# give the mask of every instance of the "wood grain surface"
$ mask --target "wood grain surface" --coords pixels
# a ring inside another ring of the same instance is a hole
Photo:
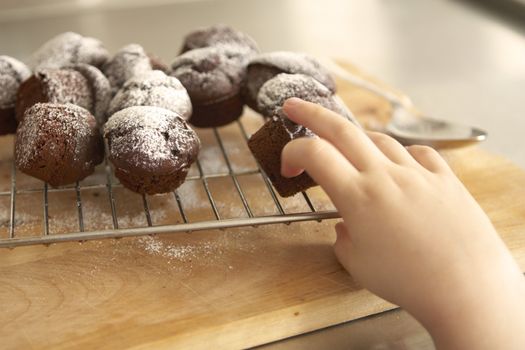
[[[284,338],[383,311],[395,307],[357,286],[337,262],[332,250],[334,220],[320,223],[315,222],[145,237],[27,247],[0,250],[0,337],[3,349],[48,348],[58,349],[181,348],[244,348]],[[444,155],[459,176],[486,211],[523,269],[525,269],[525,172],[503,158],[473,147],[448,151]],[[373,127],[388,120],[389,108],[384,100],[339,82],[339,94],[364,124]],[[70,193],[50,195],[50,233],[67,232],[75,229],[77,224],[74,198]],[[17,199],[17,235],[31,235],[41,229],[41,197],[28,194]],[[84,190],[86,224],[95,229],[112,224],[103,190]],[[117,211],[123,227],[144,221],[139,197],[120,188],[116,194]],[[150,197],[153,221],[157,224],[180,221],[174,198],[166,196]],[[212,183],[223,216],[245,215],[236,197],[232,196],[231,183]],[[259,178],[242,178],[250,204],[261,213],[273,213]],[[200,205],[206,198],[198,186],[183,189],[192,220],[210,216],[209,210]],[[0,139],[0,191],[9,190],[9,165],[11,137]],[[7,235],[8,198],[0,196],[0,235]],[[230,149],[235,149],[236,131],[229,127],[220,130]],[[330,207],[321,190],[315,189],[310,192],[318,207]],[[242,121],[253,130],[261,121],[248,110]],[[251,166],[241,151],[232,153],[235,166]],[[17,184],[21,186],[41,186],[38,181],[17,175]],[[287,209],[300,211],[302,203],[296,198],[285,202]],[[200,156],[204,163],[220,166],[210,161],[218,157],[211,151]],[[88,184],[104,174],[97,173],[83,182]],[[202,134],[205,143],[212,139],[205,130]]]

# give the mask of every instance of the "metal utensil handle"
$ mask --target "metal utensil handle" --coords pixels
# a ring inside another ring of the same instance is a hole
[[[346,81],[355,86],[362,88],[387,100],[393,105],[398,105],[409,108],[413,106],[413,104],[408,96],[398,96],[360,77],[355,75],[343,68],[333,60],[325,57],[318,60],[327,68],[330,73],[336,77]]]

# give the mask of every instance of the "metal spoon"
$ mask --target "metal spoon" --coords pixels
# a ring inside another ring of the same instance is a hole
[[[392,93],[381,88],[376,85],[349,72],[330,59],[322,59],[321,61],[330,72],[335,76],[356,86],[367,90],[389,101],[392,107],[392,118],[382,131],[392,136],[405,145],[419,144],[422,145],[428,145],[435,148],[446,148],[459,147],[480,142],[487,138],[487,132],[477,128],[469,126],[417,115],[413,111],[413,104],[407,96],[400,97]]]

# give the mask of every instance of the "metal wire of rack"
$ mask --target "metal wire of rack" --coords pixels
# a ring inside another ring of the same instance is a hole
[[[301,194],[308,210],[290,213],[286,211],[279,196],[275,191],[270,181],[257,162],[255,170],[234,171],[225,143],[218,130],[214,128],[213,134],[226,165],[227,171],[210,174],[205,174],[200,159],[195,163],[199,174],[186,177],[186,181],[201,181],[214,218],[210,220],[194,221],[190,220],[184,208],[182,198],[178,190],[174,191],[172,195],[177,205],[169,209],[177,211],[183,222],[173,224],[153,225],[148,196],[142,195],[142,206],[147,225],[132,227],[119,228],[119,218],[117,214],[114,190],[121,185],[112,181],[111,166],[106,158],[104,163],[105,173],[105,183],[82,185],[78,182],[73,186],[50,188],[45,184],[40,188],[17,189],[15,162],[11,163],[11,175],[10,190],[0,192],[0,198],[9,197],[8,233],[6,238],[0,238],[0,248],[10,248],[18,246],[41,244],[48,244],[72,241],[79,241],[149,235],[154,234],[188,232],[204,230],[263,225],[304,221],[319,221],[327,219],[338,218],[339,214],[334,210],[317,210],[306,191]],[[64,192],[74,193],[76,202],[76,214],[78,221],[78,228],[77,232],[58,233],[54,234],[50,233],[49,214],[49,193]],[[29,194],[42,193],[42,230],[29,237],[17,237],[17,196]],[[100,230],[87,230],[86,225],[82,190],[105,189],[111,214],[112,228]],[[228,177],[233,183],[237,197],[239,198],[247,217],[222,218],[209,184],[209,180]],[[250,206],[245,193],[246,189],[241,186],[240,176],[259,174],[262,178],[267,192],[277,213],[273,215],[256,215]],[[241,119],[235,122],[245,142],[249,139],[249,135]]]

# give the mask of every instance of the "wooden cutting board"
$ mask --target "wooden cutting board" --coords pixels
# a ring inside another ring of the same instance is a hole
[[[0,337],[3,349],[42,348],[108,349],[129,348],[243,348],[269,342],[380,312],[395,307],[357,286],[336,261],[332,250],[334,220],[321,223],[316,222],[248,228],[126,239],[25,247],[0,250]],[[525,270],[525,172],[506,160],[475,148],[448,151],[444,154],[459,176],[487,212],[521,266]],[[339,93],[364,125],[374,125],[388,120],[389,106],[379,98],[339,82]],[[66,222],[69,214],[57,209],[58,227],[70,229]],[[168,206],[174,203],[166,200],[159,205]],[[90,218],[94,221],[105,219],[101,216]],[[317,189],[312,195],[323,196]]]

